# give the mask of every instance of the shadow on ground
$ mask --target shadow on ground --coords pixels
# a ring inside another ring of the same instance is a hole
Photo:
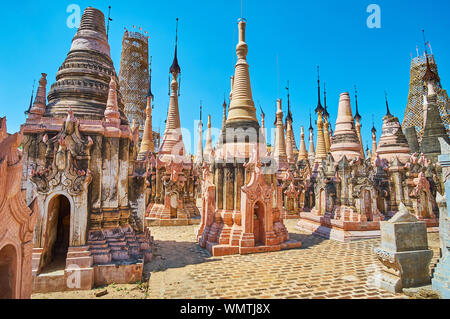
[[[217,259],[212,257],[207,250],[201,248],[197,243],[189,242],[166,241],[162,240],[155,240],[153,247],[153,260],[145,265],[144,270],[144,274],[146,275],[152,272],[164,271],[173,268],[182,268],[189,265],[193,265],[208,262],[213,262],[219,259]]]

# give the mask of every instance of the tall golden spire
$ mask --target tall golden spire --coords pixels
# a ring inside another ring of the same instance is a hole
[[[282,103],[281,99],[277,99],[276,125],[275,144],[275,149],[273,154],[275,158],[278,162],[278,169],[288,169],[287,160],[286,145],[284,131],[283,118]]]
[[[321,163],[322,159],[326,159],[327,155],[327,153],[325,141],[324,131],[323,112],[324,110],[321,104],[320,93],[320,83],[319,66],[317,67],[318,73],[318,81],[317,79],[318,87],[318,105],[316,109],[316,113],[318,114],[317,127],[318,131],[317,136],[317,144],[316,142],[317,147],[315,157],[315,162],[317,163]]]
[[[242,18],[238,22],[239,36],[239,42],[236,48],[236,52],[238,59],[235,68],[235,74],[232,87],[232,98],[229,109],[227,124],[229,123],[243,121],[256,123],[259,128],[259,126],[256,115],[256,109],[253,101],[250,81],[249,66],[246,59],[248,51],[248,47],[245,41],[245,36],[246,20]]]
[[[330,129],[329,118],[329,114],[327,110],[326,97],[326,85],[324,82],[324,108],[323,112],[324,124],[324,134],[326,151],[327,155],[330,151],[331,141],[329,127]]]
[[[153,139],[152,120],[152,105],[153,95],[151,89],[151,73],[152,71],[150,62],[149,83],[149,88],[148,92],[146,96],[147,100],[146,111],[145,109],[146,114],[146,118],[144,126],[144,131],[142,140],[139,155],[141,159],[147,152],[154,153],[154,143]]]
[[[308,156],[308,160],[309,160],[311,164],[315,161],[315,155],[314,136],[314,130],[312,125],[312,121],[311,112],[310,113],[310,118],[309,137],[309,143]]]
[[[361,148],[361,156],[364,160],[365,158],[365,154],[362,140],[361,129],[362,126],[360,120],[361,122],[361,116],[359,113],[358,107],[358,103],[357,88],[355,84],[355,98],[356,112],[354,117],[355,121],[356,130],[358,138]]]
[[[286,151],[287,157],[289,164],[294,163],[295,159],[294,158],[294,152],[292,142],[292,122],[288,120],[286,123]]]
[[[163,155],[168,154],[183,156],[185,155],[185,148],[181,133],[179,109],[178,104],[178,76],[181,72],[178,62],[177,55],[177,35],[176,37],[175,52],[172,66],[170,68],[170,72],[172,76],[170,98],[169,107],[167,115],[166,126],[159,153]],[[178,29],[178,17],[177,19],[177,31]]]
[[[204,158],[208,159],[209,162],[209,158],[212,151],[212,142],[211,123],[211,115],[209,115],[208,118],[207,129],[206,138],[206,142],[204,152]]]
[[[267,150],[267,141],[265,129],[265,113],[264,113],[262,108],[260,105],[261,115],[261,138]]]
[[[200,164],[198,163],[202,163],[204,159],[203,156],[203,141],[202,132],[203,128],[202,117],[202,103],[200,100],[200,118],[198,128],[198,141],[197,152],[195,160],[195,163]]]
[[[374,123],[371,131],[372,135],[372,156],[371,160],[374,164],[377,156],[377,144],[376,133],[376,129],[374,125]]]
[[[301,126],[301,135],[300,148],[298,156],[298,161],[303,160],[307,160],[308,158],[308,153],[307,153],[305,141],[304,136],[304,128],[305,127]]]

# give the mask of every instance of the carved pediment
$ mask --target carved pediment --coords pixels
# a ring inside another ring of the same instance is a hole
[[[79,121],[74,118],[72,110],[69,109],[67,119],[60,133],[50,139],[45,135],[42,141],[46,144],[47,148],[46,156],[51,159],[50,164],[43,168],[33,167],[30,180],[36,185],[38,193],[48,193],[56,187],[60,185],[72,195],[78,195],[89,185],[92,180],[92,174],[88,168],[90,156],[90,150],[93,145],[92,139],[81,134],[79,130]]]

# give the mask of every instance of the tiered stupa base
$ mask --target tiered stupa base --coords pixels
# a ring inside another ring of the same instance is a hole
[[[341,208],[339,214],[326,213],[325,215],[321,215],[314,209],[310,212],[304,212],[300,213],[300,220],[296,227],[296,229],[326,238],[342,242],[347,242],[370,239],[378,238],[381,236],[380,229],[380,223],[381,219],[377,218],[372,221],[367,221],[364,217],[361,219],[360,215],[351,209],[347,209]],[[439,231],[438,224],[438,220],[434,219],[424,219],[420,221],[423,221],[427,223],[427,233],[434,233]]]
[[[376,216],[374,221],[369,221],[364,216],[359,214],[352,209],[345,207],[341,207],[335,214],[327,213],[321,215],[314,209],[310,212],[304,212],[300,213],[300,220],[296,227],[297,229],[317,235],[324,238],[344,242],[348,242],[367,239],[380,238],[380,218]]]
[[[181,226],[196,225],[200,224],[201,219],[199,209],[193,204],[185,204],[183,210],[179,211],[175,211],[169,207],[163,204],[154,204],[149,206],[147,210],[146,218],[145,220],[146,226]]]
[[[255,243],[255,234],[251,233],[243,233],[243,229],[241,223],[242,217],[240,211],[234,211],[218,210],[215,215],[215,220],[210,227],[206,226],[203,232],[196,234],[201,247],[206,249],[210,252],[212,256],[218,257],[228,255],[262,253],[278,251],[282,250],[300,248],[303,243],[293,240],[289,240],[289,235],[286,227],[279,218],[279,213],[274,213],[274,219],[280,221],[274,221],[272,232],[266,232],[262,237],[264,242]]]
[[[121,227],[88,232],[88,246],[76,247],[69,247],[66,260],[66,264],[64,269],[38,274],[43,248],[33,248],[33,293],[43,293],[82,290],[89,290],[95,287],[114,283],[119,284],[135,283],[142,280],[144,262],[150,262],[153,256],[151,246],[153,239],[147,227],[144,234],[136,234],[129,225]]]

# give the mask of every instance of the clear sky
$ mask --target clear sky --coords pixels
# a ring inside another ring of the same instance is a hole
[[[354,108],[353,86],[358,85],[360,113],[362,117],[364,144],[371,141],[372,113],[379,136],[381,131],[382,117],[385,113],[384,90],[388,91],[391,112],[402,121],[407,101],[409,82],[410,55],[416,56],[416,44],[423,53],[422,29],[425,29],[435,55],[442,84],[447,89],[450,76],[450,43],[449,39],[450,21],[450,1],[384,0],[328,0],[308,1],[286,0],[244,0],[244,15],[248,20],[246,38],[249,48],[248,58],[254,101],[263,108],[266,114],[266,126],[272,125],[275,119],[276,99],[281,96],[286,112],[286,82],[290,80],[292,109],[296,140],[299,145],[300,125],[309,126],[309,111],[317,105],[316,68],[319,63],[321,70],[321,80],[327,84],[329,110],[334,126],[340,93],[350,91]],[[83,11],[87,6],[94,6],[107,14],[109,3],[112,7],[110,34],[111,54],[118,74],[124,27],[140,26],[150,34],[150,54],[153,58],[153,92],[155,96],[155,109],[153,115],[153,128],[163,132],[168,103],[168,72],[173,58],[176,16],[180,18],[179,33],[179,61],[182,71],[180,106],[182,126],[193,132],[199,111],[199,100],[203,101],[205,118],[211,113],[213,126],[221,127],[224,92],[228,96],[230,89],[230,76],[234,73],[235,49],[237,42],[237,19],[241,14],[241,0],[106,1],[61,0],[57,1],[9,1],[2,3],[0,36],[1,40],[0,63],[0,116],[7,116],[8,132],[16,132],[25,120],[24,111],[28,108],[33,81],[38,81],[42,72],[48,73],[48,91],[55,78],[56,72],[64,60],[76,30],[68,27],[66,21],[70,14],[65,11],[69,4],[78,4]],[[370,14],[365,11],[372,2],[381,7],[381,29],[368,29],[366,22]],[[278,86],[277,55],[279,62],[280,86]],[[191,144],[196,144],[195,134],[191,133]]]

